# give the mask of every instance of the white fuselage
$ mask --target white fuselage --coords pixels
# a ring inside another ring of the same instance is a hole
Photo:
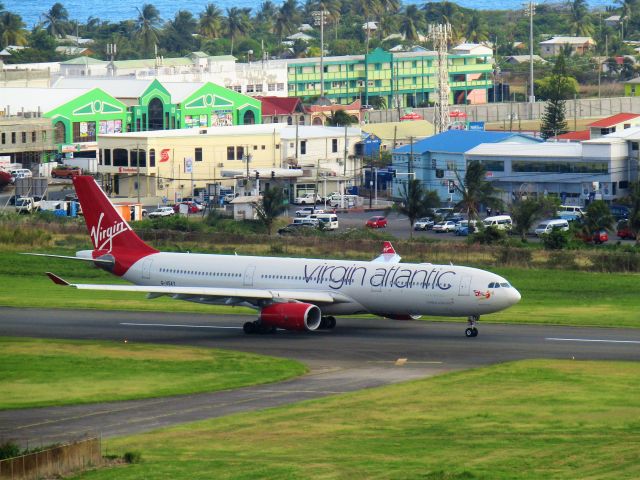
[[[500,311],[518,302],[521,295],[504,278],[483,270],[462,266],[290,258],[197,254],[161,252],[147,256],[133,264],[123,278],[137,285],[179,287],[220,287],[273,290],[325,292],[340,299],[334,303],[319,304],[323,314],[334,315],[339,314],[372,313],[380,315],[416,315],[461,316],[478,315]],[[216,303],[203,299],[203,303]],[[193,302],[199,299],[187,298]]]

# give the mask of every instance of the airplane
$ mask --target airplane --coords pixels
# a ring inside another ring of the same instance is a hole
[[[398,320],[416,319],[426,315],[469,318],[465,337],[478,336],[477,323],[481,315],[501,311],[519,302],[522,296],[505,278],[487,271],[464,266],[403,263],[390,242],[384,242],[382,253],[372,261],[360,261],[161,252],[146,244],[131,228],[91,176],[74,176],[73,182],[94,249],[78,251],[75,256],[39,254],[34,255],[87,261],[128,281],[134,285],[72,284],[52,273],[46,273],[54,283],[76,289],[127,292],[145,292],[150,299],[165,296],[175,299],[201,303],[251,307],[259,312],[258,320],[243,323],[244,333],[271,333],[278,329],[305,331],[332,329],[336,326],[335,315],[371,314]]]

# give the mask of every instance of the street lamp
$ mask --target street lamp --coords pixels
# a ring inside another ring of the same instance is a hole
[[[314,19],[314,24],[320,26],[320,39],[321,43],[320,62],[320,79],[321,83],[320,98],[324,97],[324,31],[325,17],[330,13],[325,10],[319,10],[317,11],[313,11],[312,15]],[[323,7],[321,3],[321,8]]]
[[[530,74],[529,85],[530,89],[529,96],[529,103],[533,104],[535,101],[534,91],[533,70],[533,17],[535,14],[535,8],[536,4],[531,0],[525,6],[525,13],[529,18],[530,36],[529,34],[530,60]],[[533,117],[533,106],[532,104],[531,112]]]

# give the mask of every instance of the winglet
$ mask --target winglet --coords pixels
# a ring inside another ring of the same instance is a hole
[[[385,254],[396,254],[396,252],[390,241],[385,241],[383,244],[382,252],[380,253]]]
[[[46,274],[55,284],[65,286],[71,285],[69,283],[60,277],[50,272],[46,272]]]

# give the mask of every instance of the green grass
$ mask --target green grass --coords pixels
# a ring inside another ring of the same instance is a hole
[[[640,363],[531,360],[448,374],[414,382],[301,403],[296,405],[199,422],[128,437],[104,441],[109,453],[142,452],[142,464],[109,468],[83,474],[80,479],[188,478],[193,479],[458,479],[462,480],[541,479],[640,479],[638,452],[640,445]]]
[[[564,325],[622,327],[640,327],[640,321],[637,316],[638,294],[640,275],[568,271],[564,270],[489,268],[503,275],[522,293],[522,301],[516,306],[502,312],[481,317],[483,322],[558,324]],[[79,308],[113,310],[131,310],[218,313],[237,313],[252,314],[253,310],[239,307],[209,306],[163,298],[147,300],[144,294],[116,292],[84,291],[56,286],[44,275],[44,271],[52,271],[73,282],[83,283],[117,283],[122,281],[106,272],[78,262],[25,256],[3,251],[0,255],[0,305],[7,306],[45,308]],[[451,320],[444,317],[424,317],[430,320]]]
[[[20,408],[124,400],[223,390],[257,384],[274,382],[305,373],[305,367],[299,362],[231,351],[212,349],[109,342],[29,339],[0,337],[0,409]]]

